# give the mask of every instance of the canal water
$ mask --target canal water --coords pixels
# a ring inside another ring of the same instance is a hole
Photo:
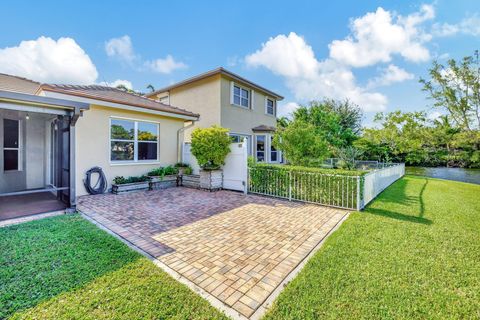
[[[435,178],[465,182],[477,184],[480,184],[480,169],[453,168],[439,167],[406,167],[406,174],[424,176]]]

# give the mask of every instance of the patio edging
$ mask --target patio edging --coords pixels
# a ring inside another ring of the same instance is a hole
[[[173,278],[186,286],[191,290],[209,302],[214,307],[221,311],[229,317],[235,320],[256,320],[261,318],[268,310],[271,305],[280,294],[288,283],[294,279],[314,254],[320,249],[331,234],[335,232],[351,213],[349,210],[345,214],[300,262],[278,285],[249,318],[244,316],[234,309],[228,306],[214,296],[174,270],[169,267],[164,263],[130,241],[106,227],[100,222],[86,213],[79,211],[82,217],[121,241],[131,248],[144,256],[153,262],[157,266]]]
[[[266,313],[273,303],[284,289],[286,285],[294,279],[301,271],[308,262],[317,252],[323,245],[330,235],[334,233],[340,226],[349,216],[352,211],[348,211],[335,225],[315,246],[300,262],[279,284],[251,316],[249,319],[252,320],[257,320],[261,318]]]
[[[82,217],[89,221],[124,243],[133,250],[141,254],[150,260],[163,271],[176,280],[185,285],[191,290],[209,302],[214,307],[225,313],[229,317],[235,320],[246,320],[250,319],[242,315],[237,311],[229,307],[209,293],[181,275],[157,259],[153,256],[125,238],[109,229],[86,213],[79,211]]]

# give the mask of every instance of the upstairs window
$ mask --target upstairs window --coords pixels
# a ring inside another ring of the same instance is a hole
[[[20,170],[20,122],[17,120],[4,119],[3,122],[3,167],[4,171],[9,171]]]
[[[275,104],[274,100],[266,98],[266,114],[271,115],[275,115]]]
[[[128,162],[157,161],[158,158],[159,127],[157,123],[118,119],[111,119],[110,132],[111,147],[110,154],[111,154],[110,159],[114,162]]]
[[[236,85],[234,85],[233,88],[233,104],[247,108],[249,108],[250,104],[250,91]]]

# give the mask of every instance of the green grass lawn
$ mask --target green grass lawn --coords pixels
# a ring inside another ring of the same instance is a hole
[[[384,192],[362,213],[353,213],[308,263],[296,279],[291,282],[277,300],[272,310],[267,314],[266,319],[480,319],[480,185],[419,177],[407,176],[393,185]]]
[[[152,262],[133,251],[119,241],[77,215],[50,218],[0,229],[0,319],[8,318],[19,319],[220,319],[225,317],[200,297],[156,267]]]

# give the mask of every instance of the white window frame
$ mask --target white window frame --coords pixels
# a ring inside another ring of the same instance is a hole
[[[160,161],[160,122],[140,119],[127,118],[123,117],[118,117],[114,116],[109,118],[109,132],[108,130],[109,138],[108,152],[109,160],[111,165],[121,165],[144,164],[158,164]],[[112,120],[121,120],[134,122],[134,140],[112,139],[111,132]],[[113,141],[126,142],[134,142],[134,160],[112,160],[111,148],[111,144]],[[152,123],[157,125],[157,141],[138,141],[138,123],[142,122],[147,123]],[[145,143],[157,143],[157,159],[139,160],[138,157],[138,142]]]
[[[269,140],[269,162],[272,163],[281,163],[281,151],[277,149],[274,151],[272,150],[273,144],[273,140],[274,136],[273,135],[269,135],[270,139]],[[277,159],[276,161],[272,161],[272,153],[275,152],[277,157]]]
[[[268,163],[268,149],[269,151],[268,144],[268,134],[256,134],[254,140],[255,152],[254,156],[257,162],[261,162]],[[260,151],[264,153],[264,159],[263,161],[259,161],[258,158],[258,152],[260,152],[257,150],[258,144],[258,138],[259,136],[263,136],[264,138],[264,151]]]
[[[231,87],[231,104],[235,106],[240,107],[244,109],[252,109],[253,94],[254,94],[253,90],[247,88],[236,83],[232,82]],[[242,96],[241,97],[242,90],[248,92],[248,101],[247,106],[245,106],[241,104]],[[238,96],[240,99],[240,104],[237,104],[233,101],[235,101],[235,87],[238,87],[240,90],[240,96]]]
[[[3,166],[3,170],[5,173],[23,171],[23,160],[22,155],[23,151],[22,138],[22,121],[18,119],[16,119],[2,118],[3,123],[2,125],[2,129],[5,130],[4,126],[5,124],[4,120],[18,121],[18,145],[16,148],[8,147],[3,146],[3,148],[2,153],[3,151],[2,159],[4,159],[4,151],[17,151],[17,168],[15,169],[5,170],[4,163]],[[2,132],[3,136],[4,132]]]
[[[276,114],[276,100],[268,97],[265,97],[265,114],[271,116],[275,116]],[[268,110],[268,101],[272,101],[272,113],[269,113]]]

